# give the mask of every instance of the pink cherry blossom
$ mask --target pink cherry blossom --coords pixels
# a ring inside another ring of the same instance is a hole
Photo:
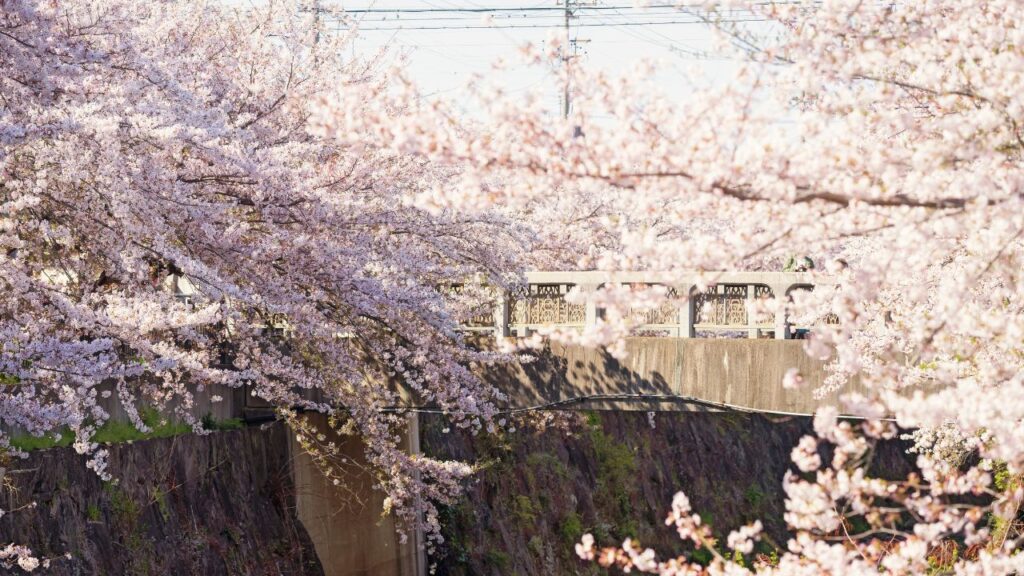
[[[458,326],[495,298],[481,291],[450,292],[451,284],[479,284],[501,289],[517,281],[534,243],[529,228],[499,209],[481,213],[423,210],[416,201],[459,177],[453,169],[408,155],[358,147],[311,133],[309,121],[338,84],[383,91],[386,74],[375,63],[342,57],[348,36],[322,33],[323,22],[296,0],[241,6],[234,3],[3,0],[0,17],[0,281],[4,294],[0,307],[0,430],[20,429],[34,435],[55,434],[66,425],[75,435],[74,449],[90,455],[89,467],[106,479],[106,452],[90,439],[109,416],[97,398],[114,394],[138,429],[147,430],[137,409],[148,404],[203,431],[190,409],[197,388],[248,386],[253,395],[280,409],[312,449],[331,452],[296,416],[295,409],[323,412],[364,439],[368,458],[399,517],[437,537],[436,503],[451,499],[470,466],[406,454],[402,438],[407,416],[387,409],[406,403],[400,390],[443,410],[455,425],[476,431],[493,427],[495,392],[467,368],[471,363],[495,361],[499,355],[471,350]],[[374,117],[379,98],[337,100],[354,117]],[[410,131],[398,141],[403,149],[417,149],[424,139]]]
[[[557,67],[560,82],[573,86],[573,113],[559,122],[538,93],[506,95],[499,76],[479,82],[468,95],[484,113],[481,122],[459,116],[452,104],[395,91],[376,102],[374,115],[344,114],[338,103],[351,93],[366,98],[380,94],[365,86],[345,86],[337,101],[326,101],[311,120],[317,133],[379,152],[411,154],[455,169],[455,180],[426,199],[431,209],[514,210],[560,222],[565,212],[547,208],[572,203],[593,208],[571,225],[596,239],[576,255],[575,267],[608,271],[704,272],[713,283],[716,271],[777,269],[793,254],[811,256],[821,288],[774,296],[796,326],[813,326],[804,350],[828,363],[826,378],[815,392],[821,399],[838,390],[869,422],[840,420],[844,406],[823,407],[813,422],[818,444],[831,444],[832,458],[818,463],[815,441],[802,441],[793,454],[801,473],[786,476],[787,521],[796,533],[776,565],[755,569],[776,574],[920,573],[933,546],[956,539],[986,545],[986,552],[956,560],[950,572],[1005,575],[1020,569],[1019,535],[990,535],[985,514],[1011,514],[1020,498],[1014,490],[996,490],[986,467],[997,461],[1015,479],[1024,471],[1024,309],[1024,171],[1020,162],[1024,143],[1024,6],[1007,0],[882,3],[841,0],[830,2],[708,3],[695,11],[717,25],[723,48],[740,63],[728,78],[689,78],[694,89],[683,95],[661,92],[657,67],[638,66],[623,77],[581,64]],[[647,297],[610,285],[581,297],[604,308],[603,320],[581,331],[549,332],[547,337],[622,351],[631,306]],[[922,475],[891,482],[870,477],[868,463],[875,442],[895,435],[895,425],[936,437],[919,461]],[[600,564],[672,574],[688,570],[686,557],[653,564],[638,542],[592,553]],[[702,541],[701,524],[677,496],[669,521],[685,540]],[[565,46],[554,43],[523,49],[525,65],[563,62]],[[746,28],[715,18],[738,6],[765,22]],[[709,573],[747,570],[730,559],[715,558]],[[865,533],[848,533],[847,516],[858,516],[871,526]],[[955,495],[984,493],[992,502],[964,505]],[[898,510],[913,519],[913,528],[893,522]],[[844,394],[855,377],[865,391]]]

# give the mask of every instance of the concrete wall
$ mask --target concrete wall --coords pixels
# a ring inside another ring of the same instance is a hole
[[[399,541],[394,516],[382,516],[384,495],[372,488],[374,480],[365,457],[363,442],[357,437],[335,435],[326,424],[326,415],[307,413],[304,417],[311,419],[317,427],[343,447],[343,455],[350,463],[343,488],[335,487],[321,472],[281,422],[270,425],[280,429],[281,451],[287,451],[294,491],[294,514],[306,531],[326,576],[420,576],[425,574],[426,560],[421,548],[422,535],[413,531],[404,545]],[[210,413],[216,418],[223,419],[242,416],[245,405],[244,389],[209,390],[197,392],[191,412],[197,417]],[[420,452],[418,418],[412,415],[406,439],[408,451],[414,455]],[[128,421],[127,414],[114,395],[100,403],[110,413],[112,421]],[[202,443],[206,437],[186,435],[175,438],[175,442]],[[116,452],[128,450],[128,444],[117,444],[110,448]],[[220,394],[225,400],[214,403],[210,399],[213,394]],[[251,428],[241,433],[262,437]],[[77,466],[91,478],[97,478],[82,466]],[[278,466],[276,472],[288,474],[288,469]],[[136,443],[140,446],[148,446],[157,441]],[[244,457],[240,463],[232,460],[232,465],[246,464]],[[85,512],[79,512],[75,518],[85,518]],[[209,438],[223,438],[221,434]]]
[[[522,408],[592,395],[650,395],[674,397],[690,397],[757,410],[784,412],[813,413],[821,403],[835,402],[835,393],[817,401],[812,391],[821,384],[825,375],[823,362],[813,360],[803,353],[801,341],[761,339],[630,338],[626,342],[627,358],[620,362],[602,350],[552,343],[532,362],[489,366],[483,371],[484,378],[509,396],[508,408]],[[667,399],[639,401],[602,400],[558,407],[565,408],[644,410],[681,410],[708,409]],[[807,383],[800,390],[786,390],[781,385],[784,374],[790,367],[798,367]]]
[[[296,498],[296,514],[312,541],[326,576],[418,576],[426,573],[424,557],[419,549],[419,534],[411,534],[405,544],[399,542],[394,516],[382,516],[384,494],[373,489],[374,479],[367,470],[363,442],[356,437],[335,435],[326,424],[326,417],[319,414],[306,414],[317,426],[342,446],[344,455],[351,463],[343,487],[338,487],[324,477],[308,454],[303,451],[293,436],[289,439]],[[413,419],[408,436],[409,450],[413,453],[419,452],[418,420]]]
[[[13,458],[0,468],[0,509],[18,511],[0,519],[0,542],[30,546],[36,556],[53,559],[51,567],[32,572],[31,576],[117,576],[122,575],[189,576],[319,576],[323,574],[308,536],[298,523],[292,503],[294,489],[289,472],[288,431],[283,422],[204,435],[195,434],[108,445],[108,471],[118,483],[107,483],[85,465],[88,456],[78,454],[70,447],[31,451],[26,459]],[[0,567],[0,574],[29,576],[25,571]]]

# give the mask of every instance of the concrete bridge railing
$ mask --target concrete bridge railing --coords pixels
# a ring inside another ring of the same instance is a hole
[[[639,324],[636,336],[692,337],[742,334],[750,338],[788,339],[812,327],[792,323],[786,314],[786,306],[776,306],[774,313],[766,312],[761,303],[777,299],[788,301],[793,292],[824,286],[822,277],[800,272],[712,272],[697,273],[568,271],[536,271],[527,273],[527,283],[496,298],[497,306],[492,310],[483,310],[464,324],[463,329],[469,332],[491,332],[497,336],[525,336],[542,327],[579,329],[595,323],[603,312],[592,303],[571,302],[565,298],[572,291],[591,293],[606,285],[617,284],[635,287],[657,287],[664,291],[666,300],[657,308],[630,311]],[[185,277],[173,276],[164,284],[183,302],[192,303],[197,295],[195,286]],[[285,318],[270,318],[265,327],[272,332],[287,333],[288,326]],[[835,318],[823,317],[815,323],[828,323]],[[461,291],[466,286],[454,285],[452,291]]]
[[[482,313],[466,324],[466,331],[492,332],[497,336],[525,336],[542,327],[580,329],[596,322],[603,312],[594,304],[570,302],[565,296],[574,290],[587,294],[609,284],[658,287],[665,291],[666,300],[659,308],[632,311],[639,324],[636,335],[690,338],[701,336],[732,335],[740,334],[752,338],[789,339],[811,327],[792,324],[786,314],[786,306],[775,306],[775,313],[766,313],[761,301],[788,297],[796,290],[810,290],[822,285],[821,280],[813,281],[810,274],[795,272],[734,272],[678,274],[651,272],[569,272],[532,272],[527,274],[528,283],[511,293],[502,295],[493,314]],[[833,318],[825,317],[818,322],[830,322]]]

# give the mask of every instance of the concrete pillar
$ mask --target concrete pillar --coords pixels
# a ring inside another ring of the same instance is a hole
[[[694,326],[696,313],[694,300],[696,295],[696,287],[691,284],[676,285],[677,294],[686,295],[686,302],[679,309],[679,328],[678,335],[682,338],[693,338],[695,334]]]
[[[527,337],[529,334],[529,329],[525,327],[518,327],[510,330],[510,335],[520,338]]]
[[[511,293],[505,294],[503,307],[505,311],[506,327],[510,335],[519,338],[526,337],[529,331],[526,327],[512,327],[515,320],[513,316],[512,303],[513,299]],[[527,286],[526,294],[522,297],[528,300],[529,298],[529,290]]]
[[[341,454],[355,464],[344,478],[346,486],[343,490],[328,481],[310,455],[303,450],[292,434],[288,434],[295,491],[296,514],[311,539],[326,576],[423,576],[427,570],[423,551],[417,548],[424,538],[422,534],[410,533],[407,542],[400,542],[396,532],[396,522],[393,516],[382,517],[384,494],[373,488],[376,479],[368,470],[369,463],[365,460],[365,445],[358,437],[340,435],[328,426],[326,415],[308,412],[302,416],[340,446]],[[415,417],[409,420],[407,445],[413,454],[419,451],[418,421]]]
[[[428,565],[427,561],[425,535],[422,529],[416,528],[410,536],[414,548],[409,555],[400,557],[399,573],[403,576],[426,576],[428,571]],[[408,454],[416,456],[421,455],[419,417],[419,413],[414,412],[407,414]]]
[[[747,315],[747,323],[748,327],[753,325],[757,318],[754,312],[756,308],[756,285],[750,284],[747,287],[746,309]],[[759,328],[748,328],[748,338],[757,339],[759,335]]]
[[[495,335],[498,338],[507,337],[510,335],[509,318],[509,300],[507,295],[503,295],[498,302],[494,313]]]
[[[786,314],[786,306],[788,302],[788,291],[790,287],[788,284],[773,284],[771,289],[778,305],[774,314],[774,339],[779,340],[790,339],[790,334],[787,315]]]
[[[587,295],[588,299],[585,305],[585,315],[584,322],[585,326],[591,326],[597,324],[597,307],[595,303],[589,299],[591,295],[592,295],[599,289],[600,285],[596,284],[580,284],[576,286],[583,294]]]

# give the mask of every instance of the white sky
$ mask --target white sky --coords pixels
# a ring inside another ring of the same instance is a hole
[[[513,56],[520,45],[530,42],[540,45],[553,33],[564,34],[564,13],[556,0],[349,0],[343,3],[321,0],[323,8],[342,7],[348,11],[365,10],[413,9],[421,12],[394,12],[351,13],[351,17],[359,19],[361,31],[352,48],[357,55],[367,56],[386,46],[407,56],[409,73],[419,84],[423,93],[458,100],[460,91],[475,73],[486,74],[495,60],[502,56]],[[600,67],[610,72],[627,73],[642,58],[659,60],[668,66],[662,76],[664,89],[670,93],[687,89],[686,70],[697,66],[712,77],[728,75],[733,65],[727,60],[694,55],[712,51],[712,33],[708,26],[698,21],[694,15],[665,7],[633,8],[632,0],[601,0],[578,8],[576,17],[571,20],[571,37],[579,39],[578,52],[584,65]],[[501,78],[510,92],[545,87],[550,93],[552,111],[559,108],[561,89],[549,71],[510,66]],[[487,12],[457,12],[463,8],[519,8],[542,9]],[[735,19],[749,19],[748,13],[737,13]],[[490,25],[484,19],[488,13],[492,19]],[[422,12],[437,9],[445,12]]]

